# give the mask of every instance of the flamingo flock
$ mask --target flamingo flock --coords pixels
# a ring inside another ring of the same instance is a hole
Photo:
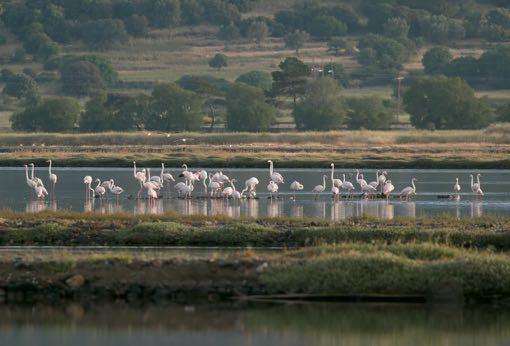
[[[257,198],[257,186],[261,183],[257,177],[252,177],[244,181],[244,187],[239,191],[236,186],[237,180],[229,177],[221,171],[209,173],[205,170],[191,171],[186,164],[182,164],[182,170],[178,177],[184,180],[176,183],[176,179],[165,168],[164,162],[161,166],[161,170],[158,175],[152,175],[149,168],[138,169],[133,161],[133,178],[139,187],[135,198],[146,198],[151,202],[171,194],[172,186],[179,198],[192,198],[196,184],[200,188],[203,196],[211,198],[218,198],[238,200]],[[331,162],[329,180],[327,175],[322,175],[320,183],[313,188],[311,192],[316,200],[323,194],[329,192],[332,198],[337,200],[342,196],[346,198],[352,198],[357,190],[361,192],[361,198],[377,198],[390,199],[395,189],[387,171],[376,170],[375,181],[367,182],[363,173],[357,169],[350,176],[355,176],[355,184],[348,180],[344,172],[341,179],[335,175],[335,164]],[[113,196],[118,200],[125,190],[116,184],[113,178],[103,180],[88,175],[83,178],[86,199],[97,198],[101,200]],[[52,170],[52,161],[48,160],[48,176],[51,194],[47,190],[42,180],[34,175],[35,164],[24,165],[26,182],[32,196],[43,201],[48,195],[55,196],[58,177]],[[269,168],[267,191],[271,200],[279,198],[280,186],[285,184],[284,175],[274,170],[274,164],[272,160],[268,160]],[[412,176],[409,186],[403,187],[397,195],[402,200],[411,200],[417,195],[416,183],[418,179]],[[479,197],[484,196],[480,180],[481,174],[470,175],[471,182],[470,187],[474,196]],[[289,187],[292,192],[291,200],[296,200],[296,194],[306,189],[303,184],[294,178]],[[452,191],[458,197],[461,191],[461,185],[457,176]],[[29,176],[29,165],[32,171]]]

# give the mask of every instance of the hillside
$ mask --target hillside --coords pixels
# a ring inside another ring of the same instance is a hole
[[[149,94],[157,83],[178,81],[184,75],[204,75],[233,82],[242,74],[251,71],[274,72],[286,57],[296,56],[310,67],[314,78],[324,73],[324,65],[340,67],[343,80],[337,76],[344,97],[378,96],[383,99],[388,112],[395,114],[397,106],[395,77],[404,75],[403,88],[423,74],[422,57],[433,46],[448,46],[452,57],[479,57],[491,47],[506,44],[509,37],[510,15],[502,2],[481,2],[435,1],[428,5],[408,0],[383,1],[378,5],[369,5],[362,1],[318,1],[305,5],[298,1],[193,1],[187,2],[163,1],[169,14],[159,16],[145,7],[135,8],[133,16],[147,18],[140,29],[141,33],[134,34],[128,25],[132,17],[121,17],[119,3],[139,3],[126,0],[83,1],[47,0],[35,5],[17,1],[7,1],[3,8],[0,36],[5,42],[0,45],[1,68],[17,73],[32,74],[42,99],[69,94],[69,90],[62,85],[60,68],[48,68],[49,63],[57,57],[93,55],[105,58],[118,74],[118,79],[102,84],[109,92],[128,95]],[[359,56],[368,50],[362,48],[363,41],[375,33],[405,46],[406,52],[387,61],[385,56],[372,58],[372,62],[364,62]],[[113,39],[100,46],[95,45],[80,32],[82,26],[97,24],[110,18],[126,26],[127,35],[117,42]],[[0,104],[0,127],[9,128],[9,115],[23,109],[27,103],[22,98],[8,96],[3,93]],[[510,93],[505,86],[479,88],[473,83],[477,96],[487,96],[491,105],[495,107],[510,100]],[[41,56],[41,49],[29,54],[30,35],[37,36],[29,30],[41,30],[49,47],[54,43],[57,48],[47,56]],[[288,97],[281,97],[275,101],[278,109],[277,123],[292,127],[292,106]],[[60,27],[46,19],[37,19],[33,13],[35,9],[44,13],[49,7],[63,28],[68,29],[71,34],[68,38],[54,31]],[[295,30],[307,32],[306,38],[298,49],[289,48],[286,37]],[[189,3],[196,3],[198,7],[218,10],[217,18],[203,11],[200,18],[190,18]],[[217,53],[223,53],[228,59],[228,67],[217,69],[209,66],[208,61]],[[349,45],[336,53],[331,51],[331,41],[339,36]],[[73,95],[83,107],[94,92]],[[231,24],[240,32],[229,36],[221,31]],[[472,30],[475,15],[487,29]],[[396,17],[405,23],[396,22],[393,30],[402,30],[406,34],[393,33],[389,25]],[[15,13],[12,8],[27,10],[31,15]],[[448,26],[442,38],[439,24]],[[31,29],[21,29],[22,20],[26,21]],[[407,114],[399,119],[405,123],[408,118]],[[225,13],[219,11],[226,2]],[[19,57],[23,49],[27,55]],[[266,27],[261,29],[254,22]]]

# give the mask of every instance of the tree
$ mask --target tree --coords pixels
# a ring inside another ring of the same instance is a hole
[[[156,86],[152,93],[152,99],[149,112],[145,124],[148,129],[155,129],[167,131],[189,131],[198,130],[202,124],[203,117],[202,110],[203,102],[202,98],[192,92],[187,91],[172,83],[173,84],[161,84]]]
[[[461,129],[465,128],[474,129],[485,127],[493,120],[493,114],[485,99],[477,99],[474,92],[465,81],[459,78],[450,78],[442,76],[435,76],[433,77],[424,77],[417,80],[406,92],[404,96],[404,102],[406,109],[411,115],[411,122],[415,127],[420,128],[453,129]]]
[[[56,55],[59,53],[60,49],[59,45],[55,42],[47,35],[41,32],[36,32],[26,36],[23,41],[23,46],[25,50],[29,53],[34,55],[37,60],[45,61],[51,57]]]
[[[151,25],[155,27],[162,28],[177,24],[179,20],[181,13],[180,0],[150,0],[148,1],[144,1],[144,13],[148,18]]]
[[[492,87],[501,88],[506,88],[510,87],[510,47],[502,45],[499,45],[484,52],[478,61],[478,66],[480,71],[480,75],[484,77],[486,82],[490,84]]]
[[[350,129],[359,129],[363,128],[373,130],[389,129],[391,125],[392,117],[391,113],[387,111],[381,98],[374,96],[367,96],[369,97],[353,98],[348,99],[346,103],[348,108],[347,115],[347,124]]]
[[[18,74],[10,74],[7,69],[6,71],[2,73],[5,86],[3,90],[3,94],[14,97],[20,99],[30,97],[34,97],[34,95],[39,95],[39,89],[37,84],[33,78],[27,75],[22,73]]]
[[[134,14],[124,20],[125,27],[128,33],[133,36],[142,37],[147,35],[149,27],[149,22],[146,16]]]
[[[81,115],[79,123],[80,130],[83,131],[95,132],[98,131],[106,131],[111,129],[113,124],[113,116],[111,111],[107,108],[106,104],[108,96],[105,91],[100,91],[97,95],[87,102],[85,106],[85,112]]]
[[[88,95],[105,86],[99,70],[95,65],[87,61],[74,61],[76,62],[65,63],[60,70],[61,74],[61,79],[63,91],[69,94],[82,96],[83,95]]]
[[[243,83],[236,83],[227,95],[226,104],[227,102],[227,126],[229,130],[238,131],[267,131],[275,118],[276,110],[265,102],[264,95],[261,89],[250,86]]]
[[[434,47],[426,52],[423,57],[422,62],[424,66],[425,73],[430,74],[439,74],[443,73],[448,65],[453,59],[453,57],[447,47]]]
[[[90,47],[96,49],[108,49],[116,46],[116,45],[125,43],[128,38],[124,23],[120,20],[116,19],[98,19],[100,20],[89,21],[81,25],[81,39]]]
[[[223,67],[227,67],[228,65],[228,61],[227,57],[223,54],[219,53],[217,53],[214,57],[209,60],[208,63],[210,67],[215,68],[219,70]]]
[[[299,56],[299,51],[310,38],[308,33],[305,32],[300,30],[297,30],[285,36],[285,47],[291,49],[295,50],[297,56],[298,54]]]
[[[203,96],[213,95],[218,96],[223,96],[230,90],[232,83],[222,78],[218,78],[208,75],[183,75],[176,83],[182,88],[193,92]]]
[[[221,28],[218,33],[218,38],[225,41],[230,42],[235,41],[240,39],[241,35],[239,28],[235,25],[235,24],[231,23],[229,25],[223,26]]]
[[[328,77],[325,77],[313,80],[308,83],[304,99],[294,108],[294,116],[297,129],[302,130],[308,130],[325,131],[337,129],[343,125],[346,114],[344,106],[341,100],[340,88],[334,80]]]
[[[319,15],[312,18],[306,26],[306,31],[314,36],[328,38],[334,36],[341,36],[345,35],[347,31],[347,27],[344,23],[332,16],[328,15]]]
[[[358,62],[363,65],[375,65],[381,68],[400,68],[403,63],[406,62],[410,54],[409,49],[397,40],[378,35],[369,34],[361,39],[360,40],[358,45],[360,49],[360,53],[358,56]]]
[[[461,39],[465,37],[466,32],[461,22],[447,17],[443,15],[432,15],[424,24],[424,33],[426,38],[430,41],[436,43],[445,43],[452,39]]]
[[[248,38],[255,41],[259,46],[260,47],[261,46],[261,42],[269,35],[269,29],[266,23],[261,21],[256,21],[252,23],[251,23],[248,28],[247,35]]]
[[[407,38],[409,31],[410,27],[405,18],[397,17],[393,17],[388,19],[388,20],[384,25],[383,29],[385,35],[390,37],[399,39],[400,38]]]
[[[345,69],[343,65],[338,63],[329,63],[324,66],[324,75],[330,77],[334,79],[343,87],[344,87],[348,86],[349,82],[349,76]]]
[[[41,105],[34,107],[30,107],[19,113],[15,113],[11,118],[12,129],[20,131],[35,131],[58,132],[70,131],[74,128],[80,112],[80,106],[75,99],[66,97],[56,98],[45,100]]]
[[[297,97],[304,94],[306,87],[306,82],[311,72],[310,68],[300,60],[294,57],[289,57],[279,64],[280,71],[276,71],[272,72],[273,82],[271,93],[274,95],[284,95],[291,96],[293,99],[294,108],[296,105]]]
[[[510,122],[510,103],[506,103],[502,105],[501,105],[496,109],[497,121],[504,122]]]
[[[345,39],[341,37],[332,37],[328,42],[328,52],[332,52],[336,55],[340,55],[340,51],[341,52],[349,53],[353,51],[354,46],[352,42]]]
[[[243,83],[261,89],[265,92],[271,90],[272,84],[272,78],[270,74],[266,72],[260,71],[251,71],[241,75],[236,79],[236,83]]]

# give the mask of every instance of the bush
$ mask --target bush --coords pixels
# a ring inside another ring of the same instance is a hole
[[[242,83],[236,83],[227,95],[226,103],[227,103],[227,128],[234,131],[267,131],[275,119],[276,111],[272,106],[268,105],[265,101],[264,95],[262,90]]]
[[[398,39],[401,38],[407,38],[409,31],[410,27],[407,22],[405,18],[397,17],[392,17],[385,23],[383,29],[386,36]]]
[[[266,92],[270,90],[272,86],[272,78],[270,74],[266,72],[260,71],[251,71],[241,75],[237,78],[236,83],[240,82],[254,87],[259,88]]]
[[[145,124],[148,129],[155,129],[165,131],[191,131],[200,129],[203,119],[202,108],[203,102],[202,98],[195,94],[185,90],[174,84],[160,84],[155,87],[152,93],[152,101],[149,112]]]
[[[112,19],[100,19],[98,20],[90,21],[81,25],[81,38],[88,46],[94,49],[109,49],[126,42],[128,38],[124,23],[120,20]]]
[[[124,21],[125,27],[128,33],[133,36],[142,37],[147,35],[149,27],[149,23],[147,18],[145,17],[146,16],[133,14],[133,15],[128,18],[127,17]]]
[[[224,54],[218,53],[212,58],[208,61],[209,66],[213,68],[215,68],[219,70],[224,67],[227,67],[228,65],[228,60],[226,56]]]
[[[328,42],[328,52],[334,52],[335,55],[340,55],[340,52],[347,53],[345,54],[353,52],[354,44],[346,39],[339,37],[332,37]]]
[[[253,40],[260,46],[262,41],[269,35],[269,29],[266,23],[261,21],[255,21],[249,25],[246,36],[250,39]]]
[[[207,75],[183,75],[176,83],[182,88],[186,90],[192,91],[198,94],[203,95],[212,95],[221,96],[226,94],[230,90],[232,83],[224,79],[211,76]]]
[[[297,129],[302,130],[306,130],[327,131],[340,128],[344,123],[346,114],[344,106],[341,100],[340,89],[337,82],[331,78],[327,77],[323,77],[309,82],[307,88],[304,98],[294,109],[294,116]]]
[[[358,62],[363,65],[375,65],[381,68],[400,68],[403,63],[407,61],[411,52],[407,47],[400,42],[396,40],[378,35],[370,34],[360,39],[358,46],[360,50],[360,54],[358,56]]]
[[[496,109],[497,120],[501,122],[510,122],[510,103],[506,103],[506,104],[501,105]]]
[[[218,33],[218,38],[222,40],[230,42],[238,40],[241,38],[241,34],[239,29],[235,24],[231,23],[229,25],[223,26],[220,29]]]
[[[44,101],[41,105],[34,107],[30,107],[20,113],[16,113],[11,117],[11,121],[13,130],[30,131],[59,132],[72,130],[77,122],[80,111],[80,106],[76,100],[72,98],[55,98]]]
[[[347,124],[350,129],[360,129],[362,128],[370,130],[381,130],[390,128],[392,120],[392,116],[390,112],[388,112],[383,103],[382,99],[376,96],[368,96],[370,97],[354,98],[348,99],[346,103],[348,108],[347,115]]]
[[[88,95],[104,87],[104,82],[97,66],[87,61],[76,61],[63,64],[61,71],[60,69],[63,92],[70,94],[79,96]]]
[[[13,75],[8,70],[4,70],[2,74],[5,83],[5,87],[3,90],[3,94],[14,97],[20,99],[31,97],[39,94],[39,89],[37,84],[33,78],[27,75],[22,73]]]
[[[291,49],[295,50],[296,54],[299,54],[299,51],[309,39],[310,38],[308,33],[304,32],[305,31],[296,30],[296,31],[285,36],[285,47]]]
[[[434,47],[426,52],[423,57],[422,62],[424,66],[425,72],[428,74],[441,74],[445,72],[447,66],[453,59],[453,57],[449,51],[448,47]]]
[[[474,92],[465,81],[459,78],[450,78],[439,76],[437,77],[426,77],[418,79],[406,92],[404,96],[404,102],[406,109],[411,115],[411,122],[415,127],[424,129],[432,127],[438,129],[476,129],[488,126],[493,119],[492,111],[485,100],[476,98]]]

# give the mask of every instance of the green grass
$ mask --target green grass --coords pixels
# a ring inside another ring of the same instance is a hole
[[[312,255],[299,262],[280,260],[284,263],[273,266],[262,275],[261,279],[271,293],[321,293],[325,292],[346,293],[409,294],[432,295],[447,288],[449,294],[459,293],[470,299],[482,299],[489,296],[510,294],[510,263],[507,255],[495,255],[490,253],[474,252],[443,247],[406,244],[406,245],[383,247],[375,245],[353,245],[322,248],[323,254],[318,256]],[[292,253],[286,256],[291,258],[296,255]],[[400,251],[394,251],[400,247]]]

